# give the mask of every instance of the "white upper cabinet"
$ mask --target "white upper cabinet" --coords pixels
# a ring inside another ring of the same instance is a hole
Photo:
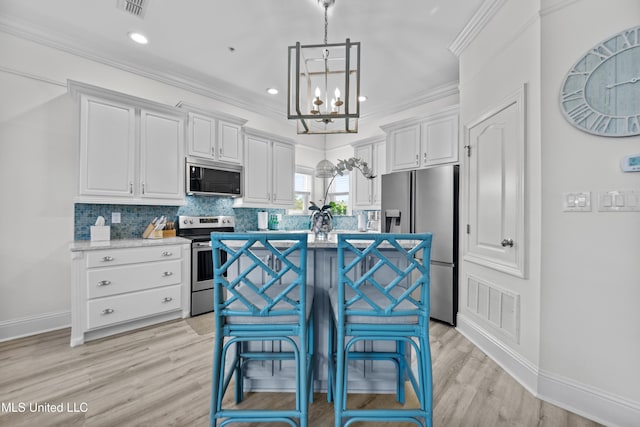
[[[381,175],[385,173],[385,164],[386,150],[384,137],[372,138],[354,143],[354,156],[367,162],[376,177],[372,179],[366,179],[358,170],[351,173],[352,178],[353,204],[353,209],[380,209],[381,197]]]
[[[243,164],[243,151],[242,126],[246,120],[219,113],[207,112],[185,104],[181,102],[180,107],[188,111],[187,152],[189,156],[207,159],[226,163]]]
[[[246,150],[244,158],[244,195],[241,202],[243,207],[292,207],[294,203],[295,148],[293,141],[274,135],[251,129],[245,129],[246,141]]]
[[[184,191],[183,140],[184,131],[182,118],[152,111],[141,109],[140,117],[140,197],[145,198],[180,199],[184,198]]]
[[[184,116],[179,110],[126,95],[74,82],[70,84],[70,89],[78,95],[80,111],[79,177],[78,202],[91,203],[155,204],[180,205],[185,204],[184,193]]]
[[[387,150],[388,172],[416,169],[449,163],[456,163],[458,159],[458,138],[459,118],[457,106],[424,118],[406,120],[382,126],[383,130],[387,133]]]
[[[401,170],[405,170],[416,169],[420,167],[420,124],[414,124],[407,126],[392,130],[388,134],[388,144],[390,167],[390,172]]]
[[[80,178],[79,195],[86,195],[116,197],[131,197],[133,193],[133,188],[135,168],[136,130],[136,113],[134,107],[126,104],[82,95],[80,99]]]

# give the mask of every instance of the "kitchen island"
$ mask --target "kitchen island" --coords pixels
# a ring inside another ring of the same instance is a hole
[[[314,285],[314,302],[313,313],[315,325],[315,343],[316,355],[314,377],[314,391],[327,391],[327,376],[327,345],[330,311],[329,296],[331,292],[336,292],[338,280],[337,271],[337,233],[331,233],[326,241],[317,239],[310,233],[308,242],[307,283]],[[349,363],[348,374],[349,392],[357,392],[396,393],[396,373],[393,365],[385,361],[357,360]],[[250,364],[247,368],[245,379],[245,391],[295,391],[295,362],[276,360]],[[355,351],[382,351],[395,349],[395,344],[387,341],[362,341],[356,346]],[[251,343],[250,350],[279,352],[288,350],[284,345],[278,342],[267,341]],[[397,267],[404,268],[407,264],[403,256],[390,254]],[[381,269],[381,274],[388,274],[390,279],[396,275],[391,269]],[[250,279],[258,284],[263,283],[263,278],[258,274]],[[253,252],[259,257],[267,255],[267,250],[262,254],[259,248]],[[371,257],[366,265],[373,266],[376,260]],[[230,270],[227,277],[233,278],[236,273]],[[357,277],[365,272],[359,271],[354,273]]]

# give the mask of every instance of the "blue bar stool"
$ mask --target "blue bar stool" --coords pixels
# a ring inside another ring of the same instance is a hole
[[[210,425],[220,427],[239,422],[283,422],[295,427],[304,427],[308,425],[308,405],[313,395],[313,333],[312,314],[313,286],[307,283],[307,234],[261,233],[211,233],[211,241],[213,250],[215,331],[210,418]],[[243,399],[244,376],[248,363],[254,361],[263,362],[269,360],[295,360],[296,389],[295,408],[287,409],[222,408],[223,396],[235,376],[235,400],[238,405]],[[280,342],[286,351],[278,352],[255,350],[262,345],[250,347],[252,342],[263,343],[267,341]]]
[[[363,421],[407,422],[422,427],[432,427],[432,372],[429,339],[429,304],[431,233],[411,234],[359,234],[338,234],[338,290],[330,295],[331,310],[328,348],[329,360],[329,377],[328,400],[334,402],[335,427],[349,426],[353,423]],[[419,408],[379,409],[347,409],[348,379],[348,364],[353,360],[391,361],[397,370],[396,399],[404,405],[404,383],[408,377],[419,403]],[[356,351],[356,345],[364,340],[378,342],[391,342],[383,351],[380,346],[370,351]],[[413,348],[417,361],[417,374],[411,370],[408,348]]]

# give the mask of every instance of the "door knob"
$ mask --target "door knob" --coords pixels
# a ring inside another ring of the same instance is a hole
[[[514,243],[513,239],[504,239],[501,241],[501,245],[504,247],[508,247],[506,246],[513,247]]]

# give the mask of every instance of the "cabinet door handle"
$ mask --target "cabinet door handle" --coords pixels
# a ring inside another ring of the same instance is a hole
[[[172,301],[174,299],[171,297],[165,297],[162,301],[163,303],[167,303]]]
[[[219,149],[219,155],[222,156],[223,154],[223,149],[221,146]]]
[[[114,258],[110,256],[105,256],[102,258],[102,262],[109,262],[114,260]]]
[[[428,153],[424,152],[423,157],[423,163],[426,163],[427,161],[427,154]]]
[[[129,184],[129,193],[132,194],[133,194],[133,184],[131,181]]]
[[[416,154],[416,165],[419,165],[419,154]]]
[[[145,183],[143,182],[142,184],[141,182],[142,194],[145,194]]]
[[[111,284],[112,282],[108,280],[102,280],[97,283],[97,286],[101,287],[102,286],[106,286]]]
[[[104,315],[108,315],[114,313],[114,309],[108,308],[103,310],[102,310],[101,314]]]
[[[168,251],[164,251],[163,253],[162,251],[162,256],[167,257],[172,256],[173,254],[172,252]]]
[[[514,242],[513,239],[503,239],[501,242],[502,247],[508,247],[506,246],[512,247],[514,246]]]
[[[173,275],[173,272],[167,271],[166,270],[163,274],[163,277],[169,277]]]

